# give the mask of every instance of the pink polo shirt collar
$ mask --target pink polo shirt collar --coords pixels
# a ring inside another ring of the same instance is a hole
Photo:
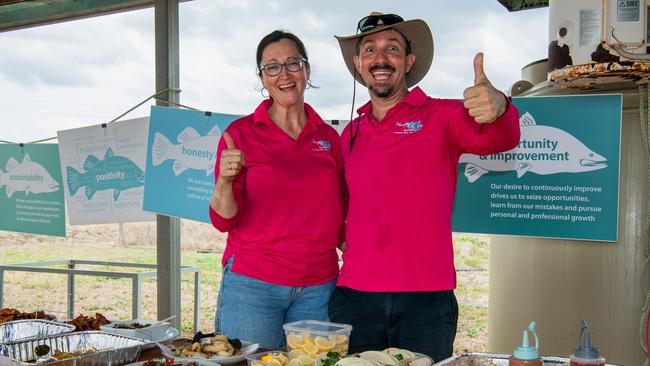
[[[308,103],[304,103],[304,109],[307,114],[307,119],[304,127],[300,134],[296,140],[301,140],[301,137],[308,136],[312,133],[319,127],[325,123],[322,119]],[[274,126],[275,125],[270,116],[268,111],[273,103],[273,99],[269,98],[261,102],[255,110],[253,114],[253,119],[256,124],[262,124],[270,126]]]
[[[402,103],[408,104],[415,107],[423,106],[427,100],[427,96],[420,88],[416,86],[412,90],[408,92],[403,100],[399,102],[392,108],[388,111],[391,111]],[[372,104],[370,100],[367,103],[357,109],[357,113],[360,115],[366,114],[370,114],[372,110]]]

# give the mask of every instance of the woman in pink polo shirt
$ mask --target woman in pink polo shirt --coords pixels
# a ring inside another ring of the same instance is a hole
[[[343,223],[346,190],[343,178],[343,166],[338,133],[324,122],[310,105],[304,102],[304,90],[310,86],[310,66],[305,48],[300,39],[291,33],[277,30],[262,38],[257,49],[258,74],[264,89],[268,90],[269,98],[262,101],[253,113],[235,121],[225,131],[218,147],[218,159],[215,171],[216,183],[210,206],[211,221],[218,230],[229,233],[222,262],[223,276],[217,304],[215,324],[216,332],[232,337],[258,342],[266,349],[282,349],[286,346],[282,324],[303,319],[327,320],[327,304],[338,274],[338,259],[336,251]]]

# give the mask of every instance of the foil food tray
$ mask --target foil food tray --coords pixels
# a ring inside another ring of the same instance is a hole
[[[67,365],[84,366],[107,365],[123,365],[137,360],[141,350],[148,342],[141,339],[95,331],[80,332],[56,335],[43,338],[23,340],[0,345],[0,365],[34,365],[33,361],[37,358],[34,350],[37,345],[46,345],[50,347],[50,353],[44,357],[50,356],[57,351],[83,354],[74,358],[57,361],[53,360],[47,365]],[[96,350],[96,352],[85,354],[88,350]]]
[[[0,344],[14,342],[31,338],[44,338],[48,336],[73,332],[75,328],[72,325],[37,319],[29,319],[27,320],[18,320],[0,324]]]
[[[463,354],[456,355],[435,364],[432,366],[446,366],[485,365],[508,366],[508,360],[510,355],[506,354],[490,353],[461,353]],[[569,358],[546,356],[541,356],[544,366],[554,366],[569,365]],[[618,365],[606,363],[606,366],[618,366]],[[492,361],[491,365],[488,361]]]

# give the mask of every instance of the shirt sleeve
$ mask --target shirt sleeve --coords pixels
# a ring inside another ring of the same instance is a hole
[[[520,137],[519,120],[519,113],[516,107],[512,103],[510,99],[506,98],[508,105],[505,113],[491,123],[477,123],[468,113],[461,102],[454,103],[451,114],[449,130],[458,154],[469,153],[480,155],[491,154],[509,150],[515,147],[519,142]]]
[[[233,180],[233,192],[238,208],[235,216],[229,218],[225,218],[220,215],[209,204],[209,214],[212,225],[218,230],[222,232],[229,232],[237,226],[241,218],[243,209],[243,199],[244,193],[243,176],[245,173],[245,169]],[[219,170],[221,155],[226,146],[222,135],[220,139],[217,150],[217,158],[214,171],[215,181],[215,185],[219,175]],[[231,131],[229,131],[236,145],[237,143],[236,135]]]

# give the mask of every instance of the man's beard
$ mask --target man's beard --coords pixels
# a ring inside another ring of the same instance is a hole
[[[394,90],[394,86],[388,85],[385,89],[381,90],[374,86],[370,85],[369,84],[368,88],[370,92],[376,96],[381,98],[385,98],[393,94]],[[396,70],[394,67],[388,64],[379,64],[371,66],[369,69],[370,74],[372,75],[372,72],[378,70],[387,70],[394,73]]]
[[[378,89],[372,86],[369,86],[369,91],[376,96],[381,98],[385,98],[393,94],[394,88],[393,86],[389,86],[388,88],[382,90],[378,90]]]

